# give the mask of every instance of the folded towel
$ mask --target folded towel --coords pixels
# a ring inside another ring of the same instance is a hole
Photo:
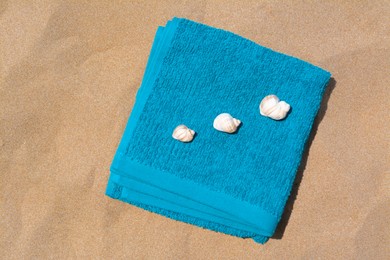
[[[238,237],[251,238],[260,243],[264,243],[272,236],[281,217],[287,200],[315,117],[318,111],[323,93],[330,78],[329,73],[302,60],[273,51],[232,33],[185,19],[174,18],[164,27],[158,28],[141,86],[137,94],[135,104],[111,166],[111,172],[106,191],[108,196],[174,219]],[[291,110],[286,119],[278,121],[259,115],[259,102],[268,94],[274,94],[291,105]],[[242,121],[242,125],[234,135],[216,131],[213,127],[214,118],[225,111]],[[189,143],[182,143],[172,138],[173,129],[180,124],[185,124],[197,133],[193,141]]]

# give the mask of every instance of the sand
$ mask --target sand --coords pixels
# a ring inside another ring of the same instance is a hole
[[[155,259],[390,259],[390,176],[389,124],[390,72],[390,3],[386,1],[313,1],[309,4],[298,1],[152,1],[35,1],[4,1],[0,2],[0,235],[0,251],[3,259],[54,258]],[[265,245],[203,229],[166,218],[109,198],[104,195],[110,164],[133,106],[135,95],[141,81],[156,28],[174,16],[185,17],[234,32],[265,46],[306,60],[332,72],[333,76],[311,136],[310,147],[303,160],[292,195],[276,235]]]

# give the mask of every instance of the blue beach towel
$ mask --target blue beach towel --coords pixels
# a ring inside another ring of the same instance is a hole
[[[141,86],[137,93],[135,104],[111,166],[111,172],[107,187],[106,195],[168,217],[205,228],[243,238],[253,238],[256,242],[264,243],[272,236],[284,210],[315,117],[318,111],[325,88],[330,78],[330,73],[299,59],[276,52],[232,33],[185,19],[174,18],[163,27],[158,28]],[[291,110],[286,119],[278,121],[259,115],[259,102],[268,94],[274,94],[291,105]],[[213,127],[214,118],[225,111],[242,121],[242,125],[234,135],[216,131]],[[197,133],[193,141],[189,143],[182,143],[172,138],[173,129],[180,124],[185,124]]]

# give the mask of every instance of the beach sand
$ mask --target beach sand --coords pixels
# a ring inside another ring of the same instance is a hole
[[[103,259],[390,259],[390,173],[389,126],[390,72],[390,2],[383,1],[316,1],[311,4],[294,1],[58,1],[4,1],[0,2],[0,249],[2,259],[56,258]],[[331,72],[333,76],[317,119],[284,216],[273,239],[264,245],[175,221],[109,198],[104,195],[111,161],[123,132],[142,78],[156,29],[174,16],[184,17],[231,31],[278,51],[304,59]]]

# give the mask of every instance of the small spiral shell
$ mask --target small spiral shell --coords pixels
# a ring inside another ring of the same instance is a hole
[[[177,140],[183,142],[190,142],[193,140],[195,133],[195,131],[188,128],[187,126],[183,125],[178,125],[174,130],[172,134],[172,137]]]
[[[284,101],[280,101],[278,97],[275,95],[269,95],[265,97],[264,97],[260,104],[259,108],[260,110],[260,114],[264,116],[269,117],[275,120],[281,120],[285,118],[290,109],[290,105]]]
[[[227,113],[223,113],[219,115],[214,119],[213,126],[216,130],[228,133],[233,133],[237,131],[238,127],[241,123],[241,121],[237,119],[232,117],[230,114]]]

